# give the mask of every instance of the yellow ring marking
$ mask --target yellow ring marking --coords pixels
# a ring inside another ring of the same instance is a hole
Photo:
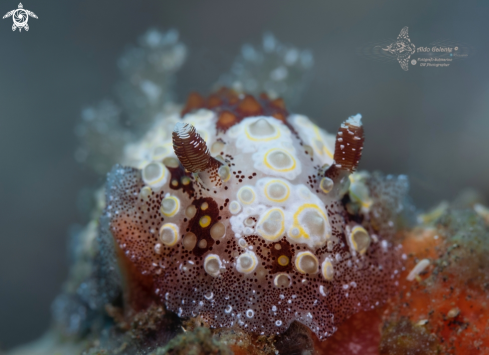
[[[320,188],[323,192],[327,194],[328,193],[333,189],[334,185],[333,181],[329,178],[327,177],[323,177],[320,182]],[[331,188],[329,189],[325,188],[325,186],[326,184],[331,186]]]
[[[278,273],[274,278],[274,285],[277,287],[290,287],[291,285],[291,279],[289,275],[285,273]]]
[[[239,200],[244,204],[249,204],[253,203],[256,198],[256,195],[253,189],[254,188],[252,188],[248,186],[242,186],[238,191],[237,195]],[[251,201],[246,201],[241,198],[242,193],[245,191],[246,190],[250,191],[253,197]]]
[[[355,192],[362,192],[362,190],[358,191],[359,184],[363,183],[361,180],[356,178],[357,174],[351,174],[349,177],[350,185],[349,190],[349,194],[354,202],[359,202],[362,207],[368,209],[370,208],[373,203],[373,202],[369,195],[369,191],[364,184],[366,193],[367,191],[367,196],[360,196],[362,195]]]
[[[175,215],[179,210],[180,206],[180,202],[179,199],[174,196],[168,196],[163,199],[162,203],[162,205],[164,200],[172,200],[175,202],[175,206],[173,210],[167,213],[163,211],[163,205],[160,209],[160,211],[164,216],[168,217],[171,217]]]
[[[299,217],[302,212],[307,209],[313,209],[319,212],[326,222],[328,222],[328,219],[325,213],[315,204],[303,204],[303,205],[299,207],[297,211],[294,215],[294,218],[293,225],[290,230],[289,235],[293,237],[291,238],[298,239],[301,237],[308,239],[310,238],[308,233],[303,229],[299,222]],[[293,228],[297,228],[299,231],[298,235],[296,236],[293,235],[292,230]]]
[[[296,161],[292,155],[288,152],[282,149],[278,148],[273,148],[268,151],[265,155],[264,160],[265,165],[272,170],[279,172],[286,172],[293,171],[296,167]],[[285,154],[291,159],[293,163],[291,167],[280,169],[278,169],[269,164],[267,157],[275,151],[279,151]]]
[[[169,243],[164,242],[162,241],[165,245],[170,246],[171,246],[175,245],[178,241],[178,228],[175,224],[171,223],[166,223],[168,224],[164,224],[160,229],[160,237],[164,229],[171,229],[174,237],[173,242]]]
[[[334,276],[334,268],[331,261],[328,259],[327,259],[323,262],[322,267],[322,273],[324,278],[329,281],[333,280]]]
[[[149,197],[151,195],[152,191],[151,187],[147,186],[145,186],[140,190],[140,194],[139,196],[144,199]]]
[[[281,255],[278,259],[278,261],[279,265],[284,266],[288,265],[289,263],[289,258],[285,255]]]
[[[144,167],[144,169],[148,166],[152,164],[155,164],[159,166],[162,172],[158,178],[156,180],[146,181],[147,184],[152,185],[156,184],[161,181],[163,180],[166,175],[166,168],[162,163],[158,162],[151,162]]]
[[[252,141],[257,141],[264,142],[274,140],[279,138],[280,136],[280,131],[276,126],[272,125],[275,129],[277,133],[273,136],[271,137],[257,138],[252,136],[249,131],[249,126],[258,121],[256,121],[252,123],[247,125],[245,128],[245,133],[248,139]],[[267,122],[267,123],[271,124],[268,122]]]
[[[227,165],[223,165],[218,169],[218,173],[222,181],[222,182],[226,182],[230,179],[231,175],[229,167]],[[223,179],[222,175],[223,176],[224,174],[225,178]]]
[[[202,228],[205,228],[209,226],[211,222],[211,220],[210,216],[206,215],[200,218],[199,223]]]
[[[209,267],[210,262],[211,262],[214,260],[216,260],[219,266],[219,269],[221,266],[221,262],[220,257],[214,254],[209,254],[204,260],[204,270],[210,275],[214,277],[217,277],[220,273],[220,269],[217,270],[210,270]]]
[[[182,176],[181,183],[185,186],[189,185],[190,181],[190,178],[186,176],[184,176],[183,178]]]
[[[361,226],[355,226],[352,230],[349,238],[351,243],[355,250],[361,254],[365,254],[365,253],[367,250],[370,243],[369,241],[367,244],[363,249],[359,250],[359,246],[354,237],[355,233],[358,232],[366,234],[369,240],[370,240],[370,236],[368,232]]]
[[[265,185],[264,192],[266,197],[270,200],[274,202],[282,202],[286,201],[289,197],[290,193],[290,190],[288,185],[282,181],[277,179],[275,179],[270,181]],[[271,184],[275,184],[273,183],[277,183],[285,187],[287,192],[286,193],[285,197],[284,197],[280,199],[275,199],[269,196],[268,189]]]
[[[253,271],[256,267],[257,263],[257,259],[255,254],[251,252],[244,252],[246,253],[240,255],[237,260],[237,268],[239,272],[244,273],[249,273]],[[244,257],[249,257],[252,261],[252,263],[248,268],[244,269],[241,266],[240,259]]]
[[[304,251],[306,252],[300,252],[297,256],[295,262],[295,266],[298,271],[303,274],[313,274],[317,272],[318,260],[316,256],[310,252],[308,251]],[[316,270],[313,272],[308,272],[304,270],[300,267],[300,262],[302,258],[306,257],[307,256],[312,257],[316,264]]]
[[[161,145],[157,145],[152,148],[152,160],[157,161],[162,161],[162,160],[173,152],[173,147],[172,143],[168,143]],[[156,149],[158,149],[162,151],[157,154],[155,153]]]
[[[332,160],[334,157],[334,155],[325,143],[325,142],[321,136],[320,131],[318,126],[314,125],[313,126],[313,130],[315,134],[317,139],[323,144],[323,148],[322,153],[326,153]]]
[[[285,217],[283,212],[282,209],[278,208],[272,208],[261,218],[258,224],[257,229],[258,234],[268,241],[274,241],[284,233],[284,221]],[[268,218],[271,213],[276,211],[281,214],[281,226],[279,231],[273,235],[267,234],[263,229],[262,225]]]

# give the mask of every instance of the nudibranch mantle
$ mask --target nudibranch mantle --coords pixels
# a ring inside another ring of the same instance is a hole
[[[256,99],[248,95],[239,95],[229,90],[223,90],[205,100],[196,94],[191,95],[181,117],[177,114],[168,114],[138,143],[126,151],[126,163],[132,167],[116,166],[109,175],[106,191],[108,203],[104,214],[110,219],[110,230],[120,250],[121,258],[137,277],[142,277],[155,298],[180,317],[201,316],[212,327],[240,327],[259,334],[283,333],[294,320],[306,324],[321,340],[333,334],[341,321],[357,311],[371,309],[384,301],[398,274],[398,247],[391,242],[391,221],[376,215],[377,223],[372,224],[371,209],[375,207],[372,201],[377,190],[368,188],[363,175],[352,178],[363,148],[363,131],[360,114],[349,119],[341,126],[336,137],[325,132],[303,115],[289,114],[280,100],[271,101],[265,96]],[[355,182],[356,199],[369,200],[356,209],[345,206],[356,203],[349,193],[351,181]],[[391,192],[398,193],[401,188],[393,187]]]

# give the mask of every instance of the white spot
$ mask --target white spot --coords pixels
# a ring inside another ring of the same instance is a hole
[[[160,241],[166,245],[167,246],[173,246],[178,242],[180,238],[179,229],[177,225],[172,223],[166,223],[160,228],[159,237]]]
[[[244,234],[249,235],[253,234],[254,233],[254,229],[249,227],[246,227],[244,230]]]
[[[238,258],[236,262],[236,268],[239,272],[244,273],[250,273],[254,271],[258,263],[258,260],[255,253],[251,251],[246,251],[245,253],[241,254]]]
[[[328,295],[328,290],[327,292],[326,288],[322,285],[319,286],[319,291],[322,296],[325,297]]]
[[[238,241],[238,245],[243,248],[246,248],[248,245],[245,239],[244,238],[240,238]]]
[[[142,178],[145,184],[156,190],[163,186],[166,182],[168,178],[168,173],[166,167],[162,163],[156,162],[151,162],[143,168],[142,173]]]
[[[267,212],[259,221],[256,229],[257,229],[258,234],[262,236],[265,240],[270,241],[274,241],[282,235],[284,231],[284,212],[279,208],[273,208]]]
[[[327,177],[323,177],[320,182],[320,186],[321,190],[325,193],[328,193],[333,189],[334,185],[334,181]]]
[[[249,125],[247,131],[250,134],[252,141],[254,137],[256,141],[257,140],[268,140],[265,138],[274,139],[280,137],[277,134],[277,129],[269,122],[267,118],[261,117],[254,122]]]
[[[295,265],[298,271],[304,274],[313,274],[317,272],[318,268],[318,261],[314,254],[308,251],[304,251],[306,252],[300,252],[298,253],[296,258]]]
[[[161,249],[162,247],[161,243],[156,243],[154,247],[154,250],[156,254],[160,254],[161,253]]]
[[[242,186],[238,191],[237,196],[240,202],[244,204],[249,204],[253,203],[256,197],[253,187],[249,186]]]
[[[220,274],[220,270],[222,266],[221,261],[218,255],[214,254],[210,254],[205,258],[204,263],[204,268],[206,272],[210,275],[214,277],[216,277]]]
[[[333,280],[335,271],[332,263],[330,259],[328,258],[326,258],[322,264],[321,268],[323,277],[327,280],[329,281]]]
[[[279,66],[270,73],[270,78],[275,81],[281,81],[287,78],[288,74],[288,72],[287,68],[283,66]]]
[[[229,206],[229,209],[231,213],[236,214],[240,212],[241,210],[241,206],[238,201],[232,201]]]
[[[411,271],[407,277],[408,282],[409,281],[412,281],[430,265],[430,261],[428,259],[424,259],[420,261],[416,264],[416,265]]]
[[[177,197],[173,196],[166,196],[162,201],[160,211],[163,215],[167,217],[171,217],[178,213],[180,206],[180,201]]]
[[[351,232],[348,233],[348,242],[350,247],[361,254],[365,254],[371,242],[370,237],[367,231],[362,227],[358,225],[352,228]],[[346,230],[349,230],[348,226]]]

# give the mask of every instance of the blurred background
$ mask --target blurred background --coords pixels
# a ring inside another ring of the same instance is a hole
[[[260,43],[263,33],[270,30],[280,41],[311,50],[315,59],[313,74],[303,99],[294,109],[311,117],[325,129],[334,132],[342,120],[359,112],[363,115],[367,141],[360,168],[410,176],[412,201],[421,209],[429,208],[444,200],[452,200],[465,188],[477,189],[483,198],[489,197],[489,24],[489,1],[364,0],[342,1],[206,1],[57,0],[23,2],[24,8],[34,12],[40,19],[29,19],[30,31],[12,32],[12,18],[0,21],[0,346],[5,349],[40,336],[50,323],[50,305],[67,274],[67,243],[70,227],[87,222],[86,211],[80,210],[80,191],[102,185],[104,179],[74,160],[77,141],[74,132],[82,108],[113,96],[113,87],[120,77],[116,62],[127,46],[136,44],[138,38],[149,28],[176,29],[189,50],[187,61],[178,74],[176,89],[177,101],[184,101],[189,91],[196,90],[205,93],[228,68],[244,43]],[[448,68],[423,68],[411,66],[404,72],[396,61],[375,61],[364,54],[369,43],[396,37],[404,26],[409,26],[409,35],[415,45],[424,45],[443,40],[456,40],[471,47],[468,59],[453,62]],[[17,2],[2,0],[0,5],[1,14],[17,8]]]

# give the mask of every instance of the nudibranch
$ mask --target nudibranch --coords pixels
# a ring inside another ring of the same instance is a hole
[[[110,222],[110,230],[120,250],[121,259],[133,276],[140,279],[146,291],[180,317],[201,317],[212,327],[240,327],[258,334],[275,334],[284,332],[294,320],[306,324],[321,340],[332,335],[343,320],[358,311],[372,309],[384,301],[396,282],[399,264],[399,247],[392,242],[391,230],[382,227],[393,224],[381,215],[371,216],[371,194],[375,194],[375,188],[368,190],[361,174],[355,173],[363,150],[364,133],[360,115],[350,117],[340,127],[336,137],[319,128],[303,115],[288,113],[283,100],[240,94],[228,89],[222,89],[206,98],[192,93],[180,116],[170,116],[160,127],[156,127],[137,145],[131,147],[133,154],[131,159],[138,168],[116,166],[108,176],[106,216]],[[350,208],[354,200],[360,200],[359,208]]]

